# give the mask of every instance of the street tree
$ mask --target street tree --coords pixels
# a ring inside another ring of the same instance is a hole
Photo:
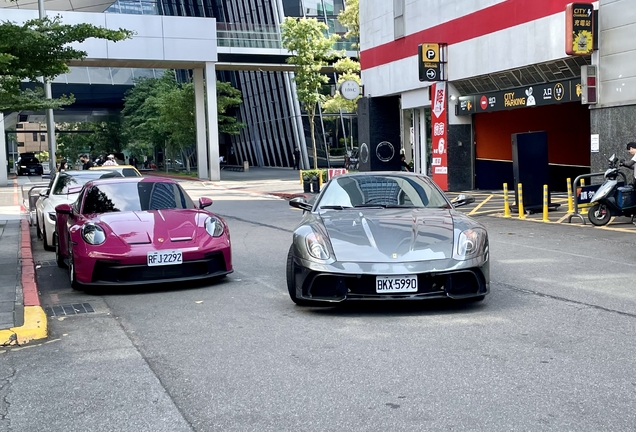
[[[127,148],[127,137],[123,128],[121,117],[113,117],[105,120],[93,122],[80,122],[64,123],[59,125],[58,142],[58,154],[68,160],[75,161],[80,155],[85,153],[89,155],[106,155],[112,153],[120,153]]]
[[[56,108],[73,103],[73,96],[63,96],[59,98],[47,100],[41,86],[23,89],[22,85],[23,81],[38,83],[41,77],[47,80],[52,80],[57,76],[69,71],[68,65],[70,61],[83,59],[88,55],[85,51],[73,48],[71,44],[93,38],[104,39],[115,42],[129,38],[133,33],[125,29],[111,30],[85,23],[72,25],[62,24],[60,16],[29,20],[21,24],[6,21],[0,22],[0,111],[37,110],[49,108]]]
[[[190,172],[190,156],[196,140],[195,104],[194,87],[192,83],[178,83],[174,71],[167,71],[159,78],[144,78],[137,81],[135,86],[126,94],[123,112],[126,127],[134,146],[163,147],[173,154],[177,153],[185,155],[186,169]],[[228,112],[242,103],[241,93],[230,84],[217,81],[217,104],[219,133],[238,134],[244,125]]]
[[[325,100],[326,96],[321,93],[321,87],[328,83],[329,78],[321,71],[334,56],[333,46],[338,39],[337,35],[326,36],[328,29],[327,25],[312,18],[295,18],[287,17],[281,26],[282,34],[282,44],[292,55],[287,58],[287,62],[294,65],[294,79],[296,86],[296,93],[301,104],[307,113],[308,117],[312,144],[314,170],[318,167],[315,133],[315,118],[317,105]]]
[[[347,33],[345,34],[345,38],[349,38],[359,40],[360,35],[359,12],[359,0],[345,0],[345,7],[338,16],[338,21],[348,29]],[[360,44],[355,44],[358,46]]]

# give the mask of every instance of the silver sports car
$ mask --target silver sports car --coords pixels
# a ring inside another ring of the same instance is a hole
[[[482,225],[454,208],[475,201],[471,196],[460,196],[452,203],[430,178],[419,174],[391,172],[373,172],[342,175],[331,179],[312,205],[303,198],[295,198],[289,202],[291,206],[304,210],[304,217],[295,231],[287,259],[287,284],[290,297],[297,305],[310,305],[319,302],[341,302],[345,300],[394,300],[443,298],[481,300],[489,293],[489,245],[487,231]]]

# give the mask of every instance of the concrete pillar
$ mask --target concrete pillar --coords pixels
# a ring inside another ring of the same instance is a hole
[[[218,116],[217,107],[217,96],[216,79],[215,64],[208,61],[205,65],[205,71],[207,106],[208,143],[208,147],[210,174],[210,180],[215,181],[220,180],[219,141]]]
[[[196,133],[197,155],[197,170],[199,179],[209,179],[208,157],[206,131],[206,120],[205,97],[204,74],[203,68],[196,68],[193,72],[193,76],[195,96],[195,115]]]
[[[5,136],[5,130],[4,115],[0,110],[0,186],[6,186],[8,182],[7,169],[7,148]]]
[[[419,109],[419,141],[416,141],[416,145],[419,145],[419,162],[422,175],[423,174],[428,175],[428,163],[427,142],[428,138],[427,134],[426,113],[425,108],[423,107]]]

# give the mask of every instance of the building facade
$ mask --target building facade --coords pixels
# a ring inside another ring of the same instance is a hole
[[[533,131],[546,131],[550,189],[565,190],[568,178],[602,168],[606,165],[603,160],[607,153],[625,154],[625,139],[634,139],[634,123],[636,42],[624,36],[636,27],[636,13],[628,7],[629,0],[604,0],[590,4],[597,14],[591,13],[590,25],[596,15],[597,48],[590,55],[566,55],[566,10],[569,0],[480,0],[472,1],[396,0],[392,2],[369,0],[360,4],[362,78],[365,96],[380,115],[399,100],[400,114],[392,125],[384,124],[385,134],[394,137],[399,132],[403,152],[414,158],[417,170],[434,174],[439,162],[437,150],[431,148],[430,141],[439,130],[431,127],[429,118],[431,105],[429,90],[433,83],[420,80],[418,46],[422,44],[442,44],[448,85],[445,102],[448,115],[444,156],[449,190],[484,189],[501,189],[503,183],[513,184],[513,135]],[[581,80],[581,69],[596,65],[598,73],[597,104],[587,104],[586,89]],[[382,132],[368,133],[371,159],[375,157],[374,147],[382,138]],[[599,151],[592,152],[591,137],[594,133],[600,135]],[[361,112],[359,116],[367,116],[373,111]]]
[[[312,166],[311,155],[308,122],[298,103],[291,73],[279,71],[237,70],[221,70],[216,72],[219,80],[231,83],[242,92],[243,102],[235,113],[238,119],[246,125],[237,136],[220,136],[220,154],[228,164],[242,165],[246,161],[253,166],[293,167],[293,149],[298,146],[301,150],[304,166]],[[285,17],[312,17],[326,23],[332,33],[344,34],[347,30],[337,21],[337,16],[344,7],[343,0],[124,0],[118,0],[106,11],[112,13],[174,15],[179,16],[213,17],[217,20],[218,46],[236,46],[231,35],[258,29],[262,36],[260,40],[240,42],[246,48],[265,48],[278,46],[280,39],[280,25]],[[345,122],[340,114],[337,118],[321,116],[316,133],[319,162],[321,166],[342,164],[345,158],[336,150],[344,145],[341,137],[351,137],[355,129],[355,115],[348,115]],[[190,79],[190,71],[179,71],[178,75],[182,81]],[[221,48],[218,61],[230,60],[225,58]],[[244,61],[248,62],[250,55],[246,54]],[[236,54],[231,59],[236,62]],[[330,153],[338,156],[329,157]]]

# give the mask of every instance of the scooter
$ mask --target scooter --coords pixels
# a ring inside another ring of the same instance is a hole
[[[604,182],[593,196],[590,203],[594,205],[588,210],[588,217],[591,223],[596,226],[603,226],[609,223],[613,216],[622,216],[631,217],[633,222],[636,215],[636,194],[632,186],[625,186],[625,175],[619,170],[618,161],[614,154],[609,159],[609,166],[604,175]],[[620,182],[617,180],[618,176],[622,176],[624,181]]]

